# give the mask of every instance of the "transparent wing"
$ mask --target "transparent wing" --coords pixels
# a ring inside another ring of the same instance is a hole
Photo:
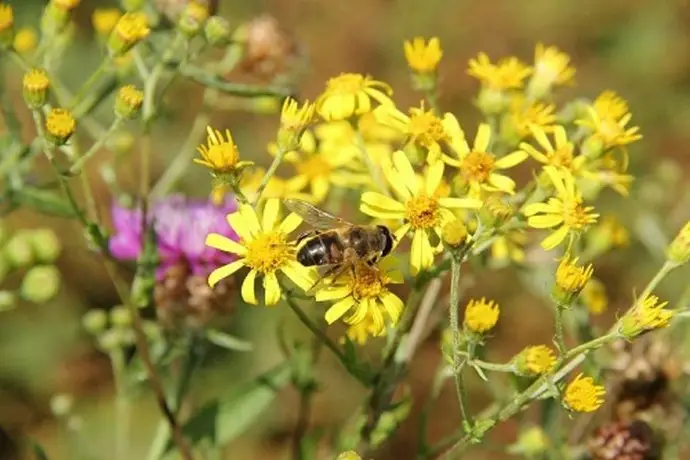
[[[302,217],[304,221],[316,229],[325,230],[331,229],[344,226],[352,226],[352,224],[343,219],[332,215],[303,200],[295,199],[284,199],[283,203],[290,211],[295,213]]]

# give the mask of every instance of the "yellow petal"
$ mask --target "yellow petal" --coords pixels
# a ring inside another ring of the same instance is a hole
[[[315,300],[319,302],[333,300],[337,299],[341,299],[351,294],[352,290],[349,286],[334,286],[321,289],[317,292],[315,296]]]
[[[225,278],[229,277],[242,267],[244,266],[244,259],[240,259],[228,264],[224,265],[214,270],[209,274],[208,278],[208,282],[209,286],[213,288],[218,282]]]
[[[263,279],[263,283],[265,294],[265,304],[268,306],[276,305],[279,301],[281,296],[281,291],[279,283],[277,277],[275,273],[267,273]]]
[[[378,208],[370,206],[363,202],[360,206],[360,211],[370,216],[378,218],[387,220],[391,220],[402,219],[405,215],[404,211],[388,211]]]
[[[563,147],[568,144],[566,129],[562,126],[556,126],[554,130],[554,134],[556,142],[556,147],[559,148]]]
[[[394,233],[395,240],[394,247],[396,247],[400,243],[407,233],[411,227],[410,224],[406,224],[397,229]]]
[[[487,152],[488,147],[491,139],[491,130],[490,125],[486,123],[482,123],[479,127],[474,141],[473,150],[479,152]]]
[[[495,167],[499,169],[505,169],[513,167],[522,162],[528,157],[527,153],[521,150],[517,150],[499,159],[495,163]]]
[[[241,205],[239,210],[242,218],[246,227],[252,235],[257,235],[261,233],[261,228],[257,214],[255,210],[249,205]]]
[[[561,226],[556,232],[554,232],[542,241],[541,245],[544,249],[549,250],[553,249],[557,246],[564,240],[567,235],[569,228],[565,226]]]
[[[413,235],[412,242],[410,250],[410,259],[411,271],[413,275],[416,275],[420,270],[423,264],[423,252],[422,241],[425,237],[423,230],[415,230]]]
[[[291,261],[281,268],[281,270],[292,282],[305,291],[309,290],[314,285],[317,280],[315,270],[312,268],[305,267],[295,261]]]
[[[560,196],[568,196],[563,177],[563,172],[553,167],[549,166],[546,166],[542,169],[546,172],[554,186]]]
[[[534,126],[530,126],[532,133],[534,137],[543,149],[548,152],[552,152],[554,149],[547,137],[544,130],[540,127]]]
[[[255,238],[246,224],[240,211],[238,211],[228,215],[226,218],[229,224],[235,232],[239,235],[240,239],[246,242],[251,241]]]
[[[402,300],[395,295],[389,292],[386,292],[379,297],[384,306],[390,318],[393,323],[397,323],[397,322],[404,307]]]
[[[258,303],[256,298],[255,287],[255,279],[257,274],[257,270],[251,269],[243,281],[241,288],[241,295],[244,301],[250,304],[255,305]]]
[[[555,214],[543,214],[545,215],[532,216],[528,218],[528,226],[535,228],[550,228],[561,224],[563,221],[563,217]]]
[[[425,190],[427,195],[433,195],[434,193],[441,183],[442,178],[444,170],[444,166],[443,162],[437,161],[429,166],[426,175],[425,180],[426,178]]]
[[[328,193],[330,187],[330,183],[329,178],[325,176],[321,176],[313,179],[311,183],[311,191],[316,203],[323,201],[326,197]]]
[[[268,232],[272,231],[275,224],[278,218],[280,204],[279,200],[275,198],[267,199],[263,209],[262,223],[263,231]]]
[[[531,216],[538,213],[550,213],[554,211],[552,207],[545,203],[532,203],[524,206],[522,213],[526,216]]]
[[[401,203],[391,198],[376,192],[364,192],[361,197],[362,202],[365,203],[371,207],[383,208],[384,210],[391,211],[405,211],[405,206]]]
[[[404,182],[403,183],[410,191],[413,195],[417,195],[419,189],[418,178],[414,171],[410,162],[406,155],[403,151],[399,150],[393,154],[393,163]]]
[[[245,247],[233,240],[223,235],[212,233],[207,235],[205,242],[206,246],[207,246],[223,251],[239,255],[245,255],[247,251]]]
[[[325,315],[325,319],[328,324],[332,324],[343,316],[355,303],[354,297],[349,296],[331,306],[327,311]]]
[[[279,227],[280,232],[286,235],[292,233],[302,222],[302,218],[298,215],[294,213],[290,213],[282,222]]]
[[[489,177],[489,183],[497,189],[512,195],[515,191],[515,182],[510,178],[504,175],[498,174],[491,174]]]
[[[483,203],[481,200],[473,198],[452,198],[446,197],[444,198],[440,198],[439,202],[441,206],[449,208],[470,209],[480,209]]]
[[[521,149],[530,156],[541,163],[548,163],[548,158],[542,153],[536,150],[531,144],[521,143],[520,146]]]

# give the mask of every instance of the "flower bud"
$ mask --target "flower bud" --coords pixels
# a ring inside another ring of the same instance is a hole
[[[32,69],[25,73],[22,83],[23,95],[25,101],[28,107],[32,110],[40,109],[47,102],[48,90],[50,85],[50,81],[46,72],[41,69]]]
[[[608,306],[608,298],[604,284],[600,281],[594,278],[592,278],[585,286],[581,292],[580,298],[583,304],[584,304],[591,315],[599,315],[606,311]]]
[[[121,4],[124,10],[128,12],[133,12],[141,10],[144,6],[146,0],[121,0]]]
[[[547,346],[543,345],[531,346],[524,349],[514,358],[514,362],[519,374],[527,376],[535,376],[550,372],[556,364],[556,357],[553,350]]]
[[[556,281],[553,292],[554,297],[559,305],[566,306],[571,304],[590,279],[593,273],[592,265],[582,266],[577,265],[577,258],[571,260],[567,253],[560,262],[556,272]]]
[[[291,98],[286,98],[283,104],[281,112],[280,127],[278,131],[277,140],[278,147],[284,152],[292,151],[299,148],[302,135],[311,122],[315,112],[315,105],[307,101],[300,107],[297,101]]]
[[[645,332],[656,329],[667,327],[674,314],[674,311],[665,309],[669,302],[660,302],[658,297],[654,295],[649,295],[644,298],[638,300],[635,304],[618,322],[618,331],[625,339],[630,340]]]
[[[161,340],[163,337],[163,332],[161,326],[157,322],[153,321],[144,321],[142,325],[143,332],[149,341],[154,342]]]
[[[57,236],[53,230],[48,228],[32,230],[29,235],[31,244],[35,255],[38,260],[45,263],[52,263],[57,259],[61,251],[61,245]]]
[[[138,43],[147,37],[150,33],[147,16],[141,12],[128,13],[121,17],[110,35],[108,42],[108,47],[111,53],[116,56],[120,56],[128,51]]]
[[[128,119],[133,119],[139,114],[144,98],[144,94],[133,85],[128,85],[119,89],[117,93],[114,110],[116,115],[121,118]]]
[[[177,24],[178,30],[188,37],[196,36],[201,30],[209,15],[208,5],[192,0],[186,6]]]
[[[22,27],[16,34],[13,41],[13,47],[16,52],[21,55],[25,55],[35,51],[38,43],[38,38],[36,32],[32,29],[28,27]]]
[[[8,48],[13,45],[14,33],[14,19],[12,7],[4,4],[0,4],[0,47],[4,49]]]
[[[191,17],[186,15],[182,15],[177,23],[177,30],[181,33],[188,38],[192,38],[199,34],[202,28],[200,23]]]
[[[19,268],[31,265],[34,261],[34,255],[32,246],[28,232],[18,232],[9,239],[4,248],[5,259],[13,266]]]
[[[503,91],[487,87],[482,87],[475,102],[476,106],[485,114],[499,114],[506,110],[509,104],[509,98]]]
[[[206,21],[204,32],[206,39],[211,45],[220,47],[225,46],[230,42],[230,36],[231,34],[229,22],[224,18],[219,16],[213,16]]]
[[[508,447],[508,452],[514,455],[520,455],[529,458],[536,458],[545,453],[549,446],[549,441],[545,433],[541,427],[533,426],[521,432],[518,437],[517,442]]]
[[[76,130],[76,121],[70,111],[63,109],[58,108],[54,109],[51,109],[46,117],[45,126],[47,140],[57,146],[64,145],[75,132]]]
[[[478,334],[482,334],[487,332],[493,328],[497,322],[500,311],[499,305],[494,301],[481,298],[480,300],[472,299],[467,305],[465,311],[465,315],[463,323],[466,328],[470,331]]]
[[[60,274],[57,268],[51,265],[36,266],[29,269],[23,279],[20,288],[20,294],[23,299],[38,304],[46,302],[50,300],[58,293],[60,286]]]
[[[50,405],[51,411],[56,417],[65,417],[71,412],[73,407],[74,401],[72,396],[67,394],[57,394],[52,397],[50,401]]]
[[[44,36],[53,36],[63,31],[68,24],[70,19],[70,14],[68,10],[59,7],[55,4],[51,2],[45,8],[41,20],[41,31]]]
[[[125,344],[125,339],[123,330],[113,328],[105,331],[100,335],[98,337],[98,345],[101,349],[107,353],[111,353],[116,351],[122,348]]]
[[[101,37],[107,38],[111,33],[117,24],[122,15],[119,9],[115,8],[97,8],[92,15],[92,25],[97,34]]]
[[[684,226],[666,249],[666,256],[668,260],[679,265],[687,263],[690,259],[690,220]]]
[[[82,320],[82,325],[87,332],[93,335],[97,335],[102,333],[107,327],[108,319],[106,312],[102,309],[93,309],[88,311],[83,315]]]
[[[12,310],[16,305],[16,297],[14,293],[10,291],[4,290],[0,290],[0,312],[5,311]]]
[[[108,147],[114,151],[118,155],[124,155],[130,153],[135,143],[135,139],[132,134],[126,131],[119,131],[112,135],[109,139],[107,143]]]
[[[77,7],[80,4],[81,0],[51,0],[51,2],[54,6],[58,8],[66,11],[70,11]]]
[[[457,248],[463,246],[466,242],[469,235],[467,228],[463,222],[454,218],[445,223],[442,228],[442,234],[441,234],[443,243],[452,248]]]
[[[113,308],[110,312],[110,318],[111,324],[115,327],[121,328],[125,329],[130,327],[132,323],[132,317],[131,313],[127,307],[123,305],[118,305]]]

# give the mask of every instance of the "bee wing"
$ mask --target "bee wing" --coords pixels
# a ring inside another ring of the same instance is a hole
[[[352,226],[352,224],[343,219],[332,215],[303,200],[287,198],[283,200],[283,203],[290,211],[295,213],[302,217],[304,221],[316,229],[325,230],[346,226]]]

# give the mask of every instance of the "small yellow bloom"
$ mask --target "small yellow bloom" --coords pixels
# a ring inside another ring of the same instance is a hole
[[[515,134],[517,138],[522,139],[532,136],[532,128],[538,128],[545,132],[552,132],[556,120],[555,109],[555,105],[551,104],[546,104],[538,102],[528,103],[524,96],[520,95],[512,98],[509,110],[509,114],[506,120],[510,128]]]
[[[389,261],[385,260],[372,267],[364,263],[355,266],[355,270],[346,276],[339,277],[334,284],[327,285],[316,293],[315,300],[319,302],[328,301],[337,301],[325,312],[325,320],[330,325],[350,313],[343,321],[350,326],[348,336],[359,343],[364,343],[371,336],[381,336],[385,334],[387,323],[392,325],[396,324],[404,307],[402,300],[386,288],[390,284],[399,284],[403,282],[402,274],[398,270],[390,269],[391,265]]]
[[[354,73],[344,73],[328,80],[326,88],[316,101],[317,111],[326,121],[346,119],[354,115],[359,115],[370,112],[372,108],[372,99],[383,105],[394,105],[390,97],[393,91],[388,84],[375,80],[370,77]]]
[[[404,134],[408,140],[408,142],[412,142],[427,149],[429,153],[427,158],[430,163],[440,158],[441,149],[439,142],[447,140],[448,137],[444,129],[443,121],[434,114],[433,110],[425,110],[424,103],[422,100],[420,107],[414,107],[409,109],[409,115],[405,114],[392,105],[383,105],[379,107],[373,112],[377,120],[384,125],[395,129]]]
[[[581,372],[574,380],[570,382],[566,388],[563,400],[564,405],[570,410],[578,412],[593,412],[603,405],[604,401],[603,397],[606,393],[604,386],[596,385],[592,377],[584,377]]]
[[[51,0],[51,3],[58,8],[63,10],[66,11],[70,11],[75,8],[79,5],[81,0]]]
[[[467,228],[463,222],[459,220],[450,220],[443,225],[441,234],[442,240],[445,244],[453,248],[462,246],[467,240],[469,236],[469,233]]]
[[[192,160],[196,163],[204,166],[210,169],[215,173],[220,174],[228,174],[240,171],[244,168],[253,164],[253,162],[247,161],[240,161],[240,157],[238,149],[233,140],[230,130],[226,130],[224,138],[222,133],[207,126],[207,141],[206,145],[199,145],[198,150],[202,158]]]
[[[482,334],[487,332],[494,327],[498,319],[500,310],[498,304],[492,300],[487,301],[484,297],[479,300],[473,299],[469,301],[466,307],[464,321],[464,326],[469,330],[476,333]]]
[[[31,69],[24,75],[22,85],[24,99],[30,109],[34,110],[39,109],[46,103],[50,81],[46,72],[41,69]]]
[[[608,90],[601,93],[595,100],[593,104],[593,109],[601,118],[605,118],[618,120],[628,113],[628,105],[626,101],[620,97],[613,91]]]
[[[600,281],[594,278],[592,278],[585,286],[581,293],[580,297],[583,303],[591,315],[599,315],[606,311],[608,307],[608,298],[604,284]]]
[[[469,65],[468,74],[478,79],[485,86],[491,89],[502,91],[508,89],[518,89],[522,87],[524,79],[532,73],[532,69],[515,57],[511,57],[503,59],[496,64],[492,64],[486,53],[481,52],[477,57],[470,60]]]
[[[601,143],[605,149],[624,146],[634,142],[642,138],[638,126],[628,127],[627,126],[631,119],[632,115],[628,113],[618,119],[600,115],[593,107],[587,107],[589,118],[579,119],[574,122],[578,125],[589,128],[594,132],[593,139]]]
[[[32,28],[26,27],[21,27],[17,32],[14,38],[13,47],[16,52],[23,55],[29,53],[33,52],[36,48],[38,43],[38,37],[36,33]]]
[[[54,108],[47,115],[45,123],[45,127],[47,135],[50,141],[57,145],[64,145],[76,130],[76,121],[72,114],[69,110],[58,108]]]
[[[250,205],[241,205],[238,211],[228,215],[226,220],[241,239],[237,242],[221,234],[211,233],[206,237],[206,246],[237,255],[239,259],[212,271],[208,278],[209,286],[214,287],[219,281],[230,276],[244,266],[250,269],[241,286],[241,295],[245,302],[254,305],[258,304],[255,288],[255,283],[257,276],[263,277],[263,285],[265,292],[264,304],[268,306],[277,304],[281,295],[281,288],[276,273],[281,272],[302,289],[307,290],[313,285],[314,279],[312,271],[297,262],[295,256],[295,244],[287,238],[303,221],[298,215],[291,213],[282,222],[278,223],[280,204],[279,199],[271,199],[266,202],[261,217]]]
[[[144,93],[133,85],[128,85],[121,87],[117,93],[115,104],[115,111],[116,115],[122,118],[129,119],[134,118],[138,113],[142,105],[144,98]]]
[[[531,145],[526,143],[520,143],[520,149],[542,164],[569,170],[573,174],[580,170],[585,162],[585,158],[581,156],[574,157],[574,144],[568,140],[565,128],[561,126],[554,127],[554,131],[555,146],[550,142],[543,128],[536,126],[531,126],[531,130],[534,138],[543,150],[543,152],[541,152]]]
[[[690,261],[690,220],[682,228],[666,250],[666,255],[667,259],[677,264],[684,264]]]
[[[572,82],[575,73],[575,69],[569,66],[570,57],[555,47],[546,47],[540,43],[536,45],[535,55],[534,72],[528,86],[527,93],[537,99],[544,97],[551,89],[555,85],[564,85]]]
[[[435,73],[443,55],[438,37],[431,38],[428,43],[425,43],[425,39],[421,37],[416,37],[411,41],[404,41],[404,53],[409,67],[414,71],[421,74]]]
[[[571,259],[567,253],[561,260],[556,272],[556,287],[565,293],[572,295],[578,294],[585,286],[593,275],[593,269],[592,264],[585,266],[577,266],[578,258]]]
[[[472,148],[468,144],[465,135],[456,118],[451,114],[447,113],[444,118],[443,125],[449,137],[449,144],[455,154],[455,158],[443,154],[443,161],[459,169],[459,173],[469,187],[469,196],[477,198],[481,197],[483,190],[491,192],[501,191],[510,194],[515,194],[515,182],[509,177],[496,172],[516,166],[528,157],[527,153],[519,150],[499,158],[488,151],[492,135],[490,126],[484,123],[479,126]]]
[[[667,306],[668,302],[663,302],[659,303],[659,298],[651,294],[642,299],[639,299],[631,309],[620,319],[618,329],[620,334],[624,337],[629,340],[647,331],[655,329],[668,327],[670,319],[674,316],[674,311],[663,309]]]
[[[122,15],[121,11],[116,8],[96,8],[92,15],[92,24],[94,29],[100,36],[107,37],[113,30],[118,23]]]
[[[141,12],[128,12],[121,17],[110,35],[109,42],[109,49],[116,55],[121,55],[125,53],[138,43],[148,37],[150,33],[147,16]]]
[[[315,106],[307,101],[300,107],[297,101],[291,98],[286,98],[283,104],[281,112],[280,127],[278,134],[278,147],[285,152],[298,148],[302,135],[314,116]]]
[[[404,152],[398,151],[393,154],[392,165],[383,168],[384,174],[397,199],[374,192],[366,192],[362,194],[360,209],[365,214],[382,219],[403,220],[404,224],[395,232],[398,241],[411,230],[413,235],[410,256],[411,272],[416,273],[433,265],[435,254],[441,251],[442,247],[432,247],[430,240],[432,233],[439,237],[444,223],[455,218],[450,209],[479,209],[482,204],[481,200],[470,198],[460,198],[438,197],[437,191],[442,182],[444,167],[443,162],[437,162],[429,166],[423,178],[418,177]]]
[[[571,236],[570,244],[576,234],[583,231],[587,226],[596,222],[600,214],[593,213],[594,207],[584,206],[581,194],[576,188],[574,178],[568,170],[558,170],[548,165],[544,169],[554,186],[557,196],[549,198],[547,202],[534,203],[526,205],[523,209],[523,214],[528,216],[528,226],[535,228],[558,228],[541,242],[542,247],[548,250],[555,248],[569,235]]]
[[[207,20],[209,16],[209,9],[207,4],[203,1],[192,0],[188,2],[183,13],[183,16],[193,20],[194,21],[199,24],[203,24]]]
[[[535,376],[550,372],[556,364],[556,357],[554,351],[546,345],[539,345],[537,346],[531,346],[526,348],[519,353],[515,359],[515,363],[519,372],[524,375]]]

